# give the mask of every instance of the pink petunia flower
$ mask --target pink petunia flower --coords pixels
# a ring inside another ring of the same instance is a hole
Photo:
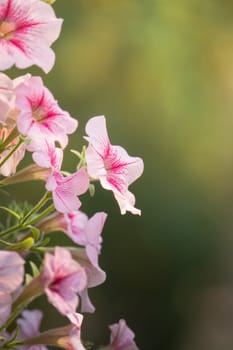
[[[106,347],[101,348],[100,350],[139,350],[139,349],[136,344],[135,345],[134,338],[135,336],[133,332],[127,325],[125,321],[126,320],[121,319],[119,322],[110,326],[109,327],[111,331],[110,344]]]
[[[81,206],[81,202],[77,196],[82,194],[86,192],[89,186],[89,179],[85,169],[83,167],[75,173],[65,177],[58,171],[53,171],[48,179],[46,183],[46,188],[48,191],[52,191],[53,200],[56,210],[63,213],[67,213],[77,209]]]
[[[98,249],[94,251],[94,260],[92,254],[88,256],[85,248],[77,247],[66,247],[66,249],[72,254],[72,258],[80,264],[85,270],[87,278],[87,282],[86,286],[83,290],[78,293],[81,298],[81,312],[87,312],[92,313],[96,310],[90,299],[88,293],[88,289],[95,287],[103,283],[106,279],[106,273],[100,267],[98,264],[99,244],[101,243],[98,241],[97,245]],[[84,235],[85,228],[88,221],[88,219],[85,214],[78,211],[77,213],[81,213],[81,215],[76,215],[74,220],[76,220],[83,215],[85,222],[81,230],[80,225],[81,227],[82,222],[78,222],[78,227],[71,225],[70,218],[68,221],[67,218],[71,214],[65,214],[56,212],[41,220],[37,225],[40,231],[44,234],[50,233],[56,231],[62,231],[67,234],[70,229],[69,226],[73,227],[76,232],[71,234],[80,236]],[[102,229],[97,222],[97,228],[94,228],[94,231],[101,233]],[[102,227],[103,221],[101,225],[102,218],[99,223]],[[51,247],[50,251],[53,252],[54,251]],[[76,244],[78,240],[75,238]],[[94,220],[92,224],[96,221]],[[99,235],[97,233],[97,238]]]
[[[72,259],[70,252],[63,248],[57,247],[55,249],[54,255],[47,253],[45,254],[44,265],[43,270],[39,278],[43,285],[46,294],[50,303],[55,307],[56,307],[61,314],[66,315],[75,311],[78,305],[78,298],[77,293],[81,291],[85,288],[87,283],[87,279],[85,271],[76,261]]]
[[[123,148],[119,146],[111,145],[107,132],[105,117],[103,116],[97,116],[89,120],[86,126],[86,130],[87,136],[85,138],[89,143],[86,153],[87,170],[89,175],[94,179],[98,179],[100,182],[103,188],[113,191],[114,196],[118,203],[122,214],[125,214],[127,210],[134,214],[139,214],[140,216],[141,211],[135,208],[135,196],[128,190],[128,186],[136,180],[143,173],[143,162],[141,158],[129,156]]]
[[[22,317],[20,318],[16,321],[18,326],[19,326],[19,336],[17,337],[17,341],[21,341],[32,338],[32,337],[36,337],[40,335],[40,333],[39,329],[43,314],[40,310],[24,310],[22,313]],[[44,345],[36,344],[38,345],[34,345],[20,346],[20,350],[47,350],[47,349]]]
[[[27,150],[34,151],[42,150],[46,143],[52,144],[56,141],[60,142],[61,147],[65,148],[68,142],[68,136],[66,135],[73,133],[77,128],[78,124],[77,120],[71,117],[68,112],[61,109],[51,93],[46,87],[44,87],[42,79],[39,77],[32,77],[25,84],[21,84],[15,89],[16,95],[16,104],[20,111],[17,121],[17,125],[19,132],[30,139],[30,143]]]
[[[95,311],[95,307],[91,302],[88,295],[88,288],[91,288],[103,283],[106,278],[106,273],[98,266],[98,257],[100,253],[102,240],[101,235],[105,221],[107,217],[107,213],[101,212],[97,213],[89,219],[86,214],[80,211],[73,211],[73,212],[65,214],[55,212],[41,221],[38,225],[38,227],[44,234],[54,231],[62,231],[68,235],[75,243],[85,246],[85,250],[82,248],[69,248],[73,258],[83,266],[87,275],[87,284],[85,289],[79,293],[82,302],[81,311],[91,313]]]
[[[99,268],[98,261],[98,255],[100,254],[101,248],[102,239],[101,234],[107,217],[107,213],[101,212],[94,214],[89,220],[87,215],[81,211],[76,210],[66,213],[62,213],[56,212],[48,216],[39,222],[37,226],[44,234],[49,233],[55,231],[62,231],[68,235],[74,242],[80,245],[85,247],[87,257],[91,262],[91,264],[97,268]]]
[[[101,248],[102,239],[101,234],[107,217],[107,213],[101,212],[97,213],[89,219],[86,214],[80,211],[75,211],[69,213],[65,215],[65,219],[67,223],[67,233],[70,238],[76,243],[85,247],[87,255],[94,267],[98,267],[98,255],[100,254]]]
[[[49,301],[61,314],[66,315],[75,312],[79,302],[79,299],[77,293],[81,292],[87,285],[87,278],[85,270],[80,264],[73,259],[71,254],[66,248],[56,247],[53,250],[53,255],[49,253],[45,254],[43,267],[41,272],[38,276],[34,278],[28,283],[17,297],[13,304],[14,309],[23,304],[30,302],[40,295],[44,293],[46,294]]]
[[[52,69],[55,59],[55,55],[50,47],[59,36],[63,20],[56,17],[52,7],[40,0],[0,0],[0,70],[4,70],[9,68],[14,64],[19,68],[26,68],[32,65],[37,65],[47,73]]]

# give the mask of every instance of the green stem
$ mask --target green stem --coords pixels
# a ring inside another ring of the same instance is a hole
[[[14,302],[13,301],[12,308],[12,312],[13,314],[18,312],[18,310],[24,308],[44,292],[43,288],[39,280],[39,276],[35,278],[29,283],[29,284],[25,286],[24,290],[22,292]]]
[[[49,214],[55,209],[54,204],[51,204],[51,205],[38,215],[34,218],[26,223],[28,225],[26,226],[32,225],[36,222],[42,219]]]
[[[1,238],[0,240],[0,244],[2,244],[8,247],[13,248],[14,246],[14,244],[3,240]]]
[[[16,151],[24,141],[23,138],[20,138],[18,142],[12,149],[8,154],[0,163],[0,167],[2,167],[5,163]]]
[[[11,227],[8,229],[4,231],[0,232],[0,237],[2,237],[6,235],[10,234],[16,231],[17,231],[22,228],[21,224],[17,224],[19,225],[14,225],[16,226]]]
[[[32,215],[38,211],[38,210],[42,208],[51,197],[51,192],[46,192],[44,195],[35,206],[35,207],[30,210],[25,216],[22,221],[21,224],[25,224],[25,223],[30,217]],[[30,225],[32,220],[30,221],[28,221],[30,222],[26,224],[29,225]]]

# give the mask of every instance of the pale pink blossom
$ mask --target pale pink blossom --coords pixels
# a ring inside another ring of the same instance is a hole
[[[38,228],[45,234],[54,231],[62,231],[68,235],[75,243],[85,246],[85,250],[81,248],[69,248],[73,258],[83,266],[87,275],[87,284],[83,291],[79,292],[81,299],[81,312],[95,312],[95,307],[91,302],[88,295],[88,288],[91,288],[103,283],[106,278],[106,273],[99,267],[98,260],[101,249],[102,238],[101,235],[105,221],[107,217],[107,213],[101,212],[97,213],[89,219],[86,214],[80,211],[75,211],[66,214],[58,213],[54,213],[47,217],[38,224]]]
[[[45,71],[46,73],[50,71],[54,64],[55,59],[55,55],[50,47],[59,36],[63,19],[57,19],[51,6],[39,0],[0,0],[0,70],[4,70],[9,68],[14,64],[19,68],[26,68],[32,65],[37,65]]]
[[[89,184],[89,179],[85,169],[83,167],[75,173],[65,177],[58,171],[53,171],[49,177],[46,183],[46,188],[48,191],[52,191],[53,200],[56,210],[63,213],[67,213],[77,209],[81,206],[81,202],[77,196],[83,194],[88,190]]]
[[[17,337],[17,341],[23,341],[40,335],[40,333],[39,329],[43,314],[40,310],[24,310],[22,313],[22,317],[20,318],[16,321],[18,326],[19,326],[19,336]],[[47,350],[47,348],[43,345],[38,344],[36,345],[32,345],[20,346],[20,350]]]
[[[11,293],[15,291],[21,284],[23,282],[24,274],[24,265],[25,261],[20,257],[18,253],[9,251],[0,251],[0,293]]]
[[[44,293],[46,294],[49,301],[61,314],[66,315],[75,312],[79,302],[77,294],[85,288],[87,283],[87,278],[85,270],[80,264],[73,259],[71,253],[64,248],[56,247],[53,250],[53,255],[49,253],[45,254],[43,267],[41,273],[30,281],[20,293],[14,302],[13,307],[16,308],[23,304],[33,300],[40,295]]]
[[[0,123],[4,125],[5,127],[9,128],[13,128],[16,124],[16,119],[19,113],[19,111],[15,103],[16,99],[16,96],[15,91],[16,87],[23,83],[26,83],[29,78],[31,77],[30,74],[27,74],[14,79],[13,80],[9,78],[6,74],[2,73],[0,73]]]
[[[85,247],[87,255],[91,262],[93,266],[98,267],[98,255],[100,254],[101,248],[102,238],[101,234],[107,217],[107,214],[103,212],[99,212],[94,215],[89,219],[86,214],[80,211],[74,211],[64,215],[67,222],[67,233],[70,238],[76,243]]]
[[[111,331],[110,344],[106,347],[101,348],[100,350],[139,350],[139,349],[136,344],[135,345],[134,338],[135,336],[133,332],[127,325],[125,321],[126,320],[121,319],[119,322],[110,326],[109,327]]]
[[[17,121],[17,125],[19,132],[30,139],[30,143],[27,150],[33,151],[37,151],[42,149],[46,143],[52,144],[56,141],[58,141],[63,149],[68,144],[68,136],[66,135],[73,133],[77,128],[78,124],[77,120],[71,117],[68,112],[61,109],[51,93],[43,84],[41,77],[32,77],[26,84],[21,84],[15,89],[16,93],[16,103],[20,111]]]
[[[60,247],[56,247],[53,255],[46,253],[44,260],[44,266],[41,274],[39,278],[44,288],[46,294],[50,303],[55,307],[56,307],[61,314],[66,315],[75,311],[78,305],[78,298],[77,293],[81,291],[85,288],[87,283],[87,279],[85,271],[76,261],[72,259],[70,252],[65,249]]]
[[[136,180],[143,173],[143,162],[141,158],[129,156],[127,152],[120,146],[111,145],[107,132],[105,117],[103,116],[97,116],[89,120],[86,126],[86,132],[88,136],[85,138],[89,143],[86,153],[87,171],[91,178],[99,180],[103,188],[113,191],[113,193],[119,205],[122,214],[125,214],[127,210],[134,214],[139,214],[140,216],[141,211],[135,208],[135,196],[128,190],[128,186]]]

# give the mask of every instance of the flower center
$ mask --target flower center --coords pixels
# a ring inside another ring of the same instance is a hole
[[[2,21],[1,23],[0,21],[0,39],[9,39],[12,34],[15,30],[15,28],[16,28],[14,23],[11,23],[6,21]]]
[[[36,106],[32,108],[32,116],[34,120],[39,122],[44,120],[44,119],[46,116],[46,112],[43,108],[39,106]]]
[[[109,157],[108,157],[103,161],[104,163],[104,167],[107,172],[111,170],[112,168],[112,159]]]

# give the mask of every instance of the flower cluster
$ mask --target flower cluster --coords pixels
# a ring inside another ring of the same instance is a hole
[[[85,343],[81,338],[81,326],[83,315],[77,312],[94,312],[95,308],[88,295],[88,289],[102,284],[106,280],[106,275],[99,265],[99,256],[101,252],[102,234],[107,216],[106,212],[97,212],[89,218],[80,208],[82,204],[79,196],[93,194],[94,182],[99,181],[104,189],[112,191],[122,214],[129,212],[140,215],[141,211],[135,207],[135,197],[127,188],[143,173],[143,162],[141,158],[131,156],[120,146],[112,145],[108,136],[105,116],[95,116],[87,122],[85,140],[88,144],[79,152],[73,149],[73,153],[79,157],[79,163],[73,173],[62,170],[63,153],[68,144],[68,137],[78,129],[78,121],[60,107],[54,96],[44,84],[41,77],[28,74],[12,79],[2,72],[14,65],[19,68],[27,68],[35,64],[48,74],[56,58],[51,46],[60,34],[63,19],[57,18],[51,5],[55,1],[29,0],[0,0],[0,182],[1,187],[33,180],[42,180],[44,184],[44,195],[34,207],[1,206],[1,210],[6,211],[8,215],[7,223],[0,233],[0,349],[6,348],[44,350],[48,344],[68,349],[81,350],[85,349]],[[28,305],[41,294],[45,294],[48,300],[60,314],[67,318],[67,326],[40,332],[39,328],[43,316],[41,310],[27,310]],[[110,327],[111,333],[110,344],[100,349],[108,350],[137,350],[133,334],[123,319]],[[67,234],[72,243],[71,247],[50,246],[48,236],[52,232]],[[25,167],[17,168],[27,152],[31,154],[32,163]],[[35,254],[41,254],[43,262],[42,266],[36,266],[30,258]],[[31,273],[25,273],[25,265],[31,266]]]

